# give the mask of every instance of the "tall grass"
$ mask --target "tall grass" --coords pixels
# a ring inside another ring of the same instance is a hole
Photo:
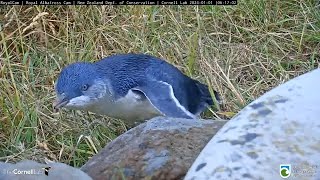
[[[125,125],[122,121],[83,112],[63,111],[55,114],[52,109],[52,103],[54,96],[54,83],[60,70],[65,66],[76,61],[95,61],[110,54],[134,52],[151,54],[165,59],[193,78],[209,84],[210,88],[219,91],[223,98],[225,107],[216,113],[207,112],[202,117],[211,118],[217,116],[230,118],[244,106],[270,89],[294,77],[319,67],[320,49],[320,12],[315,0],[295,0],[285,1],[259,0],[255,1],[243,0],[236,6],[4,6],[0,7],[0,121],[0,160],[16,161],[27,158],[42,161],[46,158],[66,163],[78,167],[85,163],[91,156],[120,134],[126,131]]]

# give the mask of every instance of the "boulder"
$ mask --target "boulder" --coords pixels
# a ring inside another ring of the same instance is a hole
[[[96,155],[91,158],[81,169],[88,174],[94,179],[127,179],[125,180],[142,179],[168,180],[175,179],[182,179],[202,149],[219,129],[225,124],[226,120],[205,120],[181,119],[161,117],[156,117],[132,129],[121,135],[111,142]]]
[[[210,141],[202,151],[188,172],[184,180],[247,179],[267,179],[265,180],[287,178],[300,180],[305,179],[320,180],[320,120],[319,116],[320,110],[320,69],[318,69],[293,79],[281,85],[270,91],[251,103],[230,120]]]

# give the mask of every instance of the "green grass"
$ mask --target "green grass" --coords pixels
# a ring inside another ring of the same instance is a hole
[[[75,61],[95,61],[103,57],[117,53],[140,52],[154,55],[165,59],[193,78],[209,84],[210,88],[221,92],[225,105],[218,113],[206,112],[203,117],[210,118],[214,117],[229,118],[250,102],[272,88],[292,78],[319,67],[320,51],[320,9],[315,0],[297,1],[264,1],[260,0],[254,1],[244,0],[238,2],[238,6],[70,6],[4,6],[0,7],[0,115],[0,160],[17,161],[25,158],[42,161],[46,158],[79,167],[114,138],[126,131],[125,124],[121,121],[84,112],[63,111],[58,113],[53,113],[52,104],[54,97],[54,83],[61,68]]]

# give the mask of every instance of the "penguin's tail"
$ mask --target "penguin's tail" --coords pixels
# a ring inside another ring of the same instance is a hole
[[[202,95],[202,100],[208,104],[210,106],[211,106],[217,103],[217,106],[222,104],[222,100],[220,95],[217,91],[213,90],[213,94],[214,96],[215,97],[211,97],[211,96],[208,86],[199,82],[196,82],[197,85]],[[213,98],[214,98],[216,99],[214,100]]]

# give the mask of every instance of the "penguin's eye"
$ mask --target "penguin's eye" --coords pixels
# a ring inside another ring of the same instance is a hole
[[[88,86],[89,87],[87,84],[83,84],[85,85],[82,85],[81,90],[84,91],[88,90]]]

